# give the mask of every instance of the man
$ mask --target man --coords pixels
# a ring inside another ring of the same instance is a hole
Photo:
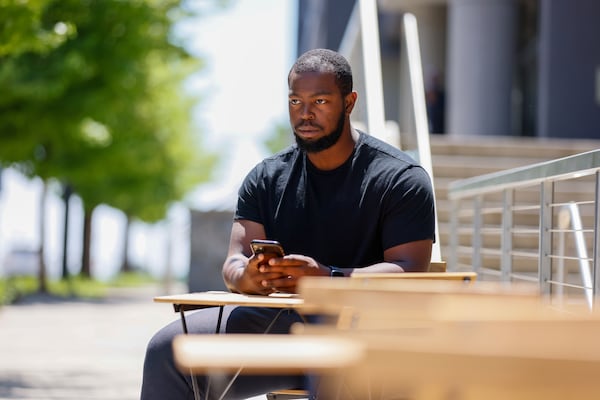
[[[428,175],[417,163],[399,150],[353,128],[350,123],[350,116],[358,96],[352,89],[352,73],[348,62],[335,51],[318,49],[306,52],[296,62],[288,74],[290,122],[296,139],[296,145],[262,161],[248,174],[240,188],[227,257],[223,266],[223,277],[230,291],[252,294],[269,294],[276,291],[295,292],[298,280],[304,276],[348,276],[352,273],[425,271],[429,265],[434,234],[434,199]],[[191,399],[192,393],[190,378],[178,372],[174,366],[170,347],[173,336],[181,333],[181,326],[175,321],[157,333],[148,346],[145,364],[141,399]],[[263,333],[272,322],[278,310],[259,308],[226,308],[223,331],[230,333]],[[228,393],[229,398],[246,398],[273,390],[298,387],[304,384],[303,376],[239,376]],[[267,260],[263,255],[253,256],[249,246],[252,239],[274,239],[282,243],[287,256]],[[212,333],[217,320],[216,310],[207,309],[188,316],[188,330],[194,333]],[[288,333],[290,325],[301,320],[295,312],[291,311],[275,320],[269,333]],[[200,378],[201,390],[206,386]]]

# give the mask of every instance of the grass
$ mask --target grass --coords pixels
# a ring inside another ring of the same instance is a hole
[[[65,280],[53,280],[48,282],[47,292],[51,295],[67,298],[71,297],[84,298],[101,298],[105,296],[109,288],[114,287],[131,287],[147,285],[157,281],[147,273],[139,272],[128,272],[120,274],[108,282],[104,282],[89,278],[79,276],[75,276]],[[0,305],[13,303],[24,297],[35,293],[39,291],[39,285],[37,277],[27,276],[20,276],[8,278],[0,278]]]
[[[0,305],[13,303],[24,295],[34,293],[38,290],[38,283],[36,278],[32,277],[13,277],[15,278],[0,279]]]

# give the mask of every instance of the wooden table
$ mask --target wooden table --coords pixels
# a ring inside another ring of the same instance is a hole
[[[394,273],[368,273],[358,272],[352,273],[351,277],[355,279],[414,279],[437,280],[452,280],[471,281],[475,281],[477,277],[477,273],[470,271],[463,272],[416,272]]]
[[[231,305],[254,307],[262,307],[288,309],[296,309],[302,306],[304,302],[297,294],[275,293],[268,296],[256,295],[250,295],[221,291],[209,291],[205,292],[198,292],[154,297],[154,302],[169,303],[173,305],[175,312],[180,312],[184,333],[188,333],[185,317],[185,311],[214,307],[220,307],[218,320],[215,332],[219,333],[224,306]]]
[[[185,316],[185,311],[201,309],[213,307],[219,307],[219,313],[215,329],[215,333],[219,333],[223,314],[224,307],[228,305],[255,307],[280,308],[282,312],[287,309],[297,309],[303,305],[304,301],[295,294],[275,293],[268,296],[256,295],[249,295],[220,291],[208,291],[204,292],[189,293],[172,295],[160,296],[154,298],[155,302],[172,304],[176,313],[180,313],[183,331],[187,336],[188,332]],[[195,399],[200,399],[198,384],[195,377],[194,372],[190,370],[192,384]],[[274,321],[279,317],[280,313],[275,316]]]

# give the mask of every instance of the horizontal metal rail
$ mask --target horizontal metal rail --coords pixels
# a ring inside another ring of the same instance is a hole
[[[545,162],[465,179],[450,183],[449,187],[448,198],[452,200],[476,196],[488,193],[499,192],[505,189],[513,189],[526,186],[530,186],[547,181],[558,181],[593,174],[600,169],[600,149]]]
[[[448,196],[452,203],[451,229],[453,233],[448,256],[448,269],[467,267],[483,275],[502,280],[516,280],[537,281],[542,292],[563,299],[563,295],[581,298],[592,307],[594,297],[600,293],[599,261],[600,189],[600,149],[550,161],[474,177],[453,182],[449,185]],[[565,209],[570,210],[570,215],[565,217]],[[538,192],[537,200],[533,193]]]

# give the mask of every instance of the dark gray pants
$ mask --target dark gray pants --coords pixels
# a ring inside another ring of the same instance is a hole
[[[141,395],[141,400],[164,400],[193,399],[191,377],[187,374],[183,374],[177,370],[174,364],[172,349],[172,341],[175,336],[183,333],[181,321],[174,321],[157,332],[148,344],[145,357]],[[276,316],[282,310],[269,308],[235,307],[225,307],[220,332],[233,333],[264,333]],[[298,388],[305,386],[307,379],[303,376],[261,376],[239,375],[227,393],[225,399],[242,399],[266,393],[270,391],[283,389]],[[218,307],[213,307],[186,314],[186,320],[189,333],[215,334],[218,315]],[[295,311],[284,310],[271,327],[270,333],[284,334],[289,332],[290,326],[295,322],[301,322],[301,318]],[[206,377],[197,376],[201,395],[204,400],[207,383]],[[221,393],[215,393],[215,390],[209,390],[209,399],[218,399]]]

